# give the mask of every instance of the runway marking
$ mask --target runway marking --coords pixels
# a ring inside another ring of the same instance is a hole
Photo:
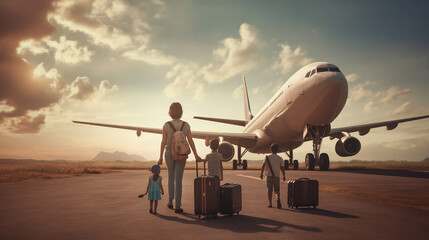
[[[244,177],[248,178],[262,181],[263,180],[257,177],[247,175],[241,174],[235,174],[238,176]]]

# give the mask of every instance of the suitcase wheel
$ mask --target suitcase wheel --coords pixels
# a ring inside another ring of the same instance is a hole
[[[198,218],[201,219],[201,215],[198,215]]]

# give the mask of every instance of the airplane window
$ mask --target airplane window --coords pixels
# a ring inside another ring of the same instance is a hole
[[[308,78],[310,75],[311,71],[309,72],[305,75],[305,78]]]
[[[311,72],[310,77],[315,74],[316,70],[314,68]]]
[[[324,67],[322,68],[317,68],[317,72],[325,72],[329,71],[329,68],[328,67]]]
[[[329,67],[329,70],[333,72],[340,72],[339,68],[337,67]]]

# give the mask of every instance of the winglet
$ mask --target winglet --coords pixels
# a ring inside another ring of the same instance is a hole
[[[244,99],[245,115],[245,119],[246,125],[253,117],[253,116],[251,112],[250,105],[247,88],[246,80],[244,74],[242,78],[243,84],[243,91]]]

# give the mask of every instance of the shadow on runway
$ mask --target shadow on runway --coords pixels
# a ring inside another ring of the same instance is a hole
[[[315,208],[300,208],[296,209],[280,209],[286,211],[290,211],[308,214],[323,216],[331,217],[336,218],[360,218],[357,216],[351,215],[337,212],[326,210],[318,208],[314,209]]]
[[[222,229],[240,233],[274,232],[272,233],[282,232],[283,227],[291,228],[304,231],[315,232],[321,232],[322,230],[316,227],[311,227],[303,226],[282,222],[275,220],[244,215],[225,216],[219,215],[215,218],[213,218],[210,216],[206,218],[202,216],[200,220],[196,215],[188,213],[184,213],[176,216],[157,215],[162,219],[170,221],[174,221],[187,224],[193,224],[216,229]]]
[[[333,170],[331,171],[344,172],[350,173],[369,174],[375,175],[396,176],[403,177],[420,178],[429,179],[429,172],[410,171],[406,170],[392,170],[388,169],[384,170],[372,169],[348,169],[344,170]]]

